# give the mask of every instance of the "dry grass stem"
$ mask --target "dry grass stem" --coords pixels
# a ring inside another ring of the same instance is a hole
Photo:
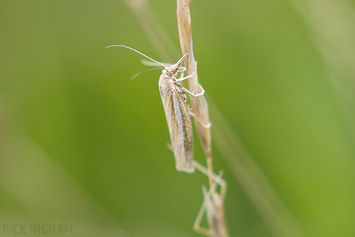
[[[189,80],[189,87],[190,91],[196,94],[202,92],[201,87],[198,81],[197,64],[193,52],[193,45],[191,27],[191,19],[189,7],[190,0],[177,0],[177,18],[180,42],[182,54],[189,53],[189,58],[185,63],[187,75],[193,75]],[[213,169],[211,147],[211,136],[210,127],[204,126],[204,124],[210,124],[208,108],[207,102],[204,96],[197,97],[190,97],[190,101],[195,119],[195,126],[204,150],[207,162],[207,167],[209,171],[209,178],[210,188],[213,184]],[[213,231],[211,236],[226,237],[228,234],[225,223],[221,223],[218,225],[210,225]],[[220,208],[216,208],[217,216],[221,216],[220,221],[224,220],[223,202],[219,202]],[[216,199],[217,195],[212,188],[212,199],[215,207],[217,204],[218,200]],[[222,230],[217,230],[216,228],[225,228]]]
[[[224,213],[223,202],[220,197],[216,192],[207,192],[205,188],[204,190],[204,194],[206,206],[207,219],[210,226],[213,232],[212,236],[217,237],[227,237],[228,235],[225,221],[224,217]],[[209,197],[213,194],[210,193],[214,193],[212,199]]]
[[[214,130],[216,146],[225,158],[231,168],[236,180],[238,180],[251,201],[255,206],[257,210],[275,236],[303,237],[304,235],[298,224],[293,217],[284,206],[280,198],[254,161],[250,154],[246,151],[244,147],[231,127],[220,112],[217,107],[210,103],[213,101],[209,98],[214,124],[213,128]],[[154,47],[161,57],[167,60],[172,60],[179,55],[175,50],[174,56],[164,56],[164,50],[169,47],[172,47],[167,51],[171,52],[174,47],[166,36],[165,32],[154,19],[152,11],[147,7],[146,0],[125,0],[139,20],[147,36]],[[191,29],[191,21],[189,11],[188,1],[178,1],[178,22],[186,22],[182,25],[187,25],[187,29]],[[200,123],[196,123],[196,127],[199,132],[200,139],[207,138],[207,140],[202,142],[203,146],[206,147],[205,152],[210,153],[209,149],[211,142],[209,134],[211,130],[198,127]],[[186,43],[182,43],[182,52],[187,52],[192,47],[191,33],[186,33],[183,38],[187,43],[191,41],[191,45]],[[195,62],[192,49],[191,49],[189,60],[185,62],[188,68],[187,73],[192,73],[191,66]],[[195,78],[190,79],[190,90],[194,92],[194,88],[199,92],[197,77],[197,72]],[[207,103],[201,102],[202,106],[195,106],[194,113],[198,116],[204,113],[198,109],[204,106],[207,108]],[[156,35],[149,32],[157,32],[160,38],[155,41]],[[142,4],[137,11],[136,7],[131,4]],[[152,21],[151,25],[145,24]],[[207,131],[204,137],[204,131]],[[212,167],[212,163],[208,167]],[[208,119],[206,124],[210,121]],[[179,33],[183,32],[179,30]]]
[[[177,16],[179,35],[182,54],[189,52],[189,58],[185,63],[187,75],[191,75],[197,67],[197,63],[194,57],[193,51],[193,47],[191,31],[191,20],[189,6],[189,0],[177,0]],[[207,166],[213,174],[212,162],[211,145],[211,137],[210,128],[206,128],[201,124],[209,124],[210,122],[209,118],[208,105],[204,96],[200,96],[195,98],[190,96],[191,105],[193,112],[200,122],[195,122],[195,126],[203,147],[206,156],[207,162]],[[193,77],[189,79],[189,89],[194,93],[200,93],[201,89],[198,80],[198,75],[197,70]],[[212,178],[210,178],[210,184],[212,184]]]
[[[213,183],[208,192],[204,186],[203,188],[204,200],[197,216],[194,225],[194,230],[198,233],[208,236],[220,237],[224,237],[228,236],[227,229],[225,225],[223,205],[223,196],[216,193],[215,190],[217,183]],[[201,224],[203,216],[206,212],[207,221],[210,227],[210,229],[202,227]],[[223,172],[221,171],[217,177],[221,180],[223,180],[222,178]],[[215,195],[213,196],[211,200],[211,195]]]

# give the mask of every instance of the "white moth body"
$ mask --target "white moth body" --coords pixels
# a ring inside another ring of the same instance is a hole
[[[164,69],[163,73],[160,77],[159,82],[159,89],[164,109],[169,130],[170,136],[175,158],[176,164],[176,168],[178,171],[182,171],[190,173],[194,172],[193,161],[193,147],[192,124],[190,116],[188,107],[186,103],[186,95],[182,88],[182,84],[176,81],[176,78],[173,76],[169,77],[164,71],[167,69]]]
[[[123,47],[135,51],[153,62],[164,67],[159,80],[159,89],[165,113],[173,149],[176,163],[176,170],[190,173],[194,172],[193,159],[192,123],[191,121],[189,108],[186,103],[186,92],[195,96],[195,95],[184,88],[180,81],[190,78],[192,76],[188,76],[178,79],[175,77],[177,73],[183,71],[180,68],[182,64],[188,56],[187,52],[178,62],[171,66],[167,66],[130,47],[123,45],[111,45],[106,47]]]

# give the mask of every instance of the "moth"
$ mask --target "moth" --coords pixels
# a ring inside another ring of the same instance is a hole
[[[187,100],[186,94],[196,97],[204,94],[204,89],[200,86],[202,92],[195,94],[184,88],[181,82],[193,76],[193,74],[177,79],[176,75],[184,71],[181,67],[182,63],[188,58],[188,52],[180,58],[177,63],[170,66],[165,65],[130,47],[123,45],[111,45],[106,47],[123,47],[135,51],[148,59],[164,67],[161,75],[159,79],[159,89],[168,126],[172,146],[175,158],[176,168],[179,171],[190,173],[194,172],[193,151],[193,138],[191,116],[194,116],[190,110],[186,102]]]

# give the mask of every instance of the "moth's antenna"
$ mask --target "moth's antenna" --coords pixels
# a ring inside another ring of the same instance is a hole
[[[127,46],[123,45],[109,45],[111,46],[107,46],[104,48],[115,47],[123,47],[131,50],[136,52],[152,61],[164,67],[165,69],[167,66],[153,59],[137,50]]]
[[[141,71],[132,76],[131,79],[132,80],[139,75],[144,72],[151,71],[151,70],[162,69],[160,68],[152,68],[150,69],[146,69],[148,70]]]

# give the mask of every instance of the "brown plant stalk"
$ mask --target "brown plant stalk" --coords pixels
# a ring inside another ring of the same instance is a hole
[[[207,212],[209,223],[213,233],[212,236],[219,237],[228,237],[224,215],[223,204],[224,200],[220,201],[213,187],[213,170],[211,146],[211,135],[210,128],[203,125],[210,124],[208,108],[207,102],[204,96],[192,97],[191,95],[190,101],[195,120],[195,126],[206,156],[207,168],[209,172],[209,182],[210,184],[212,201],[214,206],[214,211],[211,210],[211,205],[207,207]],[[189,84],[189,90],[195,94],[201,93],[202,89],[198,81],[197,64],[193,52],[193,45],[191,27],[191,19],[189,7],[190,0],[177,0],[177,18],[180,42],[182,54],[189,53],[189,58],[185,62],[187,75],[194,75],[188,80]],[[208,213],[216,212],[215,217],[219,217],[214,220]],[[210,197],[205,195],[205,200]]]
[[[214,124],[213,129],[217,148],[222,153],[232,172],[236,180],[238,180],[246,194],[254,205],[256,209],[273,234],[275,236],[304,237],[305,235],[295,219],[287,209],[267,178],[234,132],[232,128],[218,109],[209,98],[210,108],[212,112]],[[148,38],[161,58],[171,61],[178,56],[177,52],[163,28],[159,24],[150,8],[147,0],[125,0],[125,1],[137,18]],[[184,34],[187,35],[185,44],[181,42],[182,52],[187,52],[192,45],[191,32],[191,22],[189,10],[188,1],[178,1],[178,17],[181,21],[187,19],[187,27],[183,29],[190,31]],[[209,138],[205,141],[201,140],[207,154],[211,152],[211,142],[209,129],[198,128],[199,123],[196,123],[197,130],[200,138]],[[191,55],[188,61],[185,62],[188,68],[187,72],[191,74],[191,65],[195,62],[192,49]],[[190,85],[190,90],[195,92],[193,88],[199,91],[197,79],[189,81],[195,84]],[[205,155],[211,157],[211,161],[206,163],[208,167],[212,167],[212,155]],[[196,106],[194,112],[196,115],[202,106]],[[179,34],[183,33],[179,29]],[[209,119],[204,122],[208,123]],[[199,134],[207,134],[204,136]],[[200,116],[205,118],[207,116]],[[208,119],[208,109],[207,114]]]

